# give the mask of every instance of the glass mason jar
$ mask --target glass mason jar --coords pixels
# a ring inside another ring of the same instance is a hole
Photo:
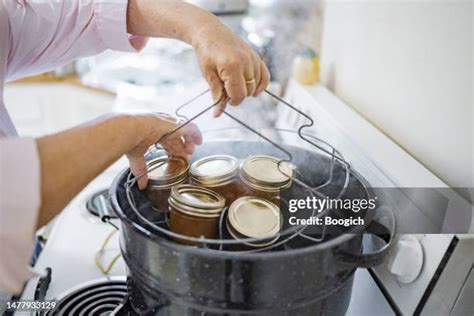
[[[247,188],[246,195],[260,197],[271,201],[280,206],[280,191],[291,186],[291,178],[293,175],[293,168],[289,163],[285,162],[281,163],[279,168],[278,163],[282,160],[275,157],[263,155],[254,155],[247,158],[242,162],[240,170],[240,178]]]
[[[145,192],[147,196],[150,200],[154,208],[161,211],[166,212],[168,211],[168,199],[172,187],[184,182],[188,179],[189,163],[185,158],[174,156],[163,156],[152,160],[147,163],[148,175],[148,185]]]
[[[221,194],[205,188],[193,185],[185,184],[181,184],[172,188],[168,203],[170,212],[169,225],[171,231],[182,235],[199,238],[202,237],[210,239],[216,239],[219,235],[219,222],[221,214],[225,206],[225,202],[224,198]],[[188,241],[182,239],[176,238],[177,242],[190,245],[199,245],[199,243]]]
[[[208,188],[223,195],[226,202],[226,206],[230,206],[234,200],[241,196],[243,192],[243,186],[238,176],[239,170],[239,160],[233,156],[223,155],[215,155],[202,158],[192,164],[190,170],[190,182],[197,185]]]
[[[278,206],[271,202],[262,198],[246,196],[235,200],[229,208],[227,220],[227,229],[229,233],[234,239],[239,240],[246,238],[261,238],[262,241],[251,243],[241,243],[246,246],[236,249],[245,249],[247,245],[252,248],[268,246],[274,243],[278,240],[282,222],[281,214]]]

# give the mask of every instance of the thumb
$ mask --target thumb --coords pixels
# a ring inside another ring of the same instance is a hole
[[[138,186],[140,190],[144,190],[146,188],[148,180],[147,169],[147,167],[143,156],[139,156],[135,157],[131,156],[127,156],[130,164],[130,168],[132,173],[135,177],[139,177],[137,181],[138,181]]]

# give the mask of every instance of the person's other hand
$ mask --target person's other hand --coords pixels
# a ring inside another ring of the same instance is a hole
[[[178,127],[182,122],[171,116],[164,114],[146,114],[133,116],[137,123],[138,130],[140,135],[139,141],[135,147],[126,154],[129,161],[132,174],[136,177],[140,177],[138,180],[138,187],[142,190],[146,188],[148,180],[147,173],[147,168],[144,156],[150,146],[160,139],[162,136]],[[190,123],[174,133],[167,136],[159,143],[170,155],[181,156],[187,158],[194,152],[195,146],[202,143],[202,135],[199,129],[194,123]]]
[[[270,75],[268,69],[258,54],[254,51],[241,39],[219,21],[215,23],[209,23],[209,27],[202,27],[193,37],[192,44],[196,52],[202,73],[210,86],[214,102],[216,102],[222,98],[224,93],[230,100],[230,105],[238,105],[248,96],[257,96],[269,85]],[[214,110],[214,114],[216,117],[222,114],[226,106],[225,102],[221,102]]]

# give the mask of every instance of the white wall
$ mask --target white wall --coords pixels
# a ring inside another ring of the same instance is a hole
[[[385,133],[449,185],[455,187],[473,187],[473,123],[474,119],[473,106],[473,1],[326,1],[324,10],[323,33],[321,48],[322,80],[331,90]],[[464,189],[462,194],[466,197],[470,194]]]

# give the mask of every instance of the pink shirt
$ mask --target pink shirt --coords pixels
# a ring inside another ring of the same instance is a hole
[[[39,159],[35,141],[31,138],[19,138],[3,103],[3,82],[47,71],[60,65],[67,63],[76,58],[93,55],[108,49],[127,51],[138,51],[144,46],[147,39],[128,35],[126,31],[126,18],[127,0],[0,0],[0,180],[0,290],[13,293],[21,291],[24,282],[33,275],[28,266],[31,255],[35,229],[40,202],[40,176]]]

